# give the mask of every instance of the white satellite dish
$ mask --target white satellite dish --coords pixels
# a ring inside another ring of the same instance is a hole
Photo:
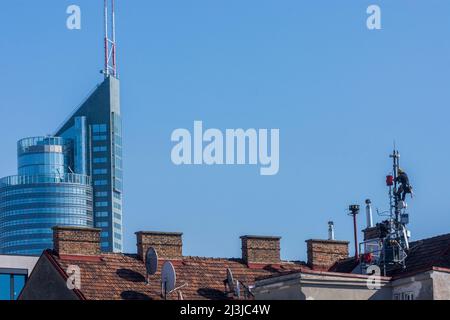
[[[173,265],[170,261],[166,261],[163,266],[162,269],[161,277],[162,291],[163,296],[166,297],[167,293],[169,293],[175,290],[176,280],[176,274],[175,269]]]
[[[232,272],[230,268],[228,268],[227,271],[227,281],[228,287],[230,291],[230,292],[234,292],[235,290],[234,278]]]
[[[146,267],[147,275],[153,275],[157,272],[158,266],[158,256],[157,252],[153,247],[149,247],[146,253],[145,263]]]
[[[237,298],[240,298],[241,296],[240,283],[237,279],[236,283],[235,294]]]

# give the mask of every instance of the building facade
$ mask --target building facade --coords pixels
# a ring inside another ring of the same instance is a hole
[[[450,300],[450,234],[421,240],[414,244],[416,249],[410,254],[406,269],[385,277],[358,273],[359,263],[354,257],[348,257],[348,242],[344,241],[312,239],[307,241],[308,251],[308,262],[282,260],[280,254],[280,237],[247,235],[241,237],[241,258],[215,258],[184,256],[182,233],[142,231],[136,233],[137,254],[102,253],[100,249],[100,229],[65,227],[54,227],[55,250],[44,250],[32,274],[18,300],[161,300],[164,296],[161,287],[163,265],[170,260],[176,272],[176,290],[167,295],[167,299],[206,300],[423,300]],[[147,275],[145,259],[149,247],[157,251],[158,266],[155,274]],[[67,287],[66,283],[74,265],[78,267],[81,275],[80,286],[72,289]]]
[[[44,249],[53,248],[52,226],[95,227],[101,229],[101,250],[107,252],[121,252],[123,247],[122,232],[122,131],[119,96],[119,80],[109,75],[59,128],[54,136],[28,138],[18,141],[18,174],[0,180],[0,254],[15,254],[40,255]]]
[[[38,257],[9,255],[0,255],[0,300],[17,300],[18,297],[38,260]]]
[[[0,254],[40,255],[42,251],[53,247],[52,227],[56,225],[67,225],[85,227],[93,226],[92,192],[91,179],[85,175],[71,173],[72,154],[72,142],[63,138],[53,137],[36,137],[23,139],[18,142],[18,175],[6,177],[0,180]]]
[[[121,252],[123,247],[122,212],[122,127],[120,104],[120,85],[119,80],[112,76],[108,76],[59,128],[55,135],[73,141],[73,170],[77,173],[92,177],[93,194],[94,226],[101,229],[101,245],[102,251],[111,252]]]

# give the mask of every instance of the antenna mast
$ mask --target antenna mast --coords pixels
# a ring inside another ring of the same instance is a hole
[[[409,246],[410,232],[407,228],[409,221],[409,217],[408,208],[405,197],[407,193],[412,194],[412,187],[410,186],[408,177],[404,171],[400,170],[400,153],[394,145],[394,149],[390,157],[393,161],[392,172],[386,178],[386,184],[389,189],[389,201],[390,205],[389,218],[373,226],[371,222],[371,214],[370,201],[366,201],[367,207],[368,227],[365,231],[365,240],[362,244],[364,248],[365,253],[362,260],[362,270],[367,269],[368,266],[375,264],[384,269],[384,275],[393,270],[399,268],[406,268],[406,259],[408,255],[410,247]]]
[[[400,157],[400,153],[394,148],[393,154],[389,156],[393,159],[393,189],[390,189],[390,199],[394,198],[394,201],[392,205],[391,203],[391,214],[395,221],[399,221],[400,215],[400,208],[399,206],[400,200],[398,196],[396,196],[398,189],[398,173]]]
[[[116,30],[115,17],[115,0],[104,0],[104,48],[105,52],[104,61],[104,69],[102,72],[107,79],[110,76],[117,78],[116,49]],[[111,26],[108,25],[109,18],[111,15]],[[109,4],[111,4],[111,8],[109,11]]]

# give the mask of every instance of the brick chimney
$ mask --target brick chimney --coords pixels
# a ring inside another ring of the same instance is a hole
[[[270,265],[270,264],[275,265],[280,264],[280,241],[281,237],[255,236],[247,235],[241,237],[242,245],[242,258],[249,267],[253,266]]]
[[[307,247],[308,265],[312,268],[318,270],[323,270],[327,271],[338,261],[349,257],[348,241],[326,240],[316,240],[312,239],[306,241]]]
[[[55,226],[57,227],[53,227],[53,236],[54,250],[60,255],[95,256],[101,254],[100,241],[100,235],[101,229],[77,227]]]
[[[381,233],[380,228],[376,227],[369,227],[371,228],[367,228],[362,231],[364,235],[364,241],[372,240],[381,238],[382,234]]]
[[[182,233],[162,232],[141,231],[136,233],[137,241],[137,252],[139,257],[143,260],[147,251],[149,247],[155,248],[158,254],[158,258],[161,260],[181,260],[183,256],[182,253]]]

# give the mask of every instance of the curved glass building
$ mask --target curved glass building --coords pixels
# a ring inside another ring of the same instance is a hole
[[[73,142],[69,139],[65,139],[58,137],[36,137],[24,139],[18,142],[18,175],[4,178],[0,180],[0,254],[9,254],[40,255],[44,249],[53,248],[52,226],[68,226],[93,227],[93,193],[90,176],[72,173],[73,162]]]

